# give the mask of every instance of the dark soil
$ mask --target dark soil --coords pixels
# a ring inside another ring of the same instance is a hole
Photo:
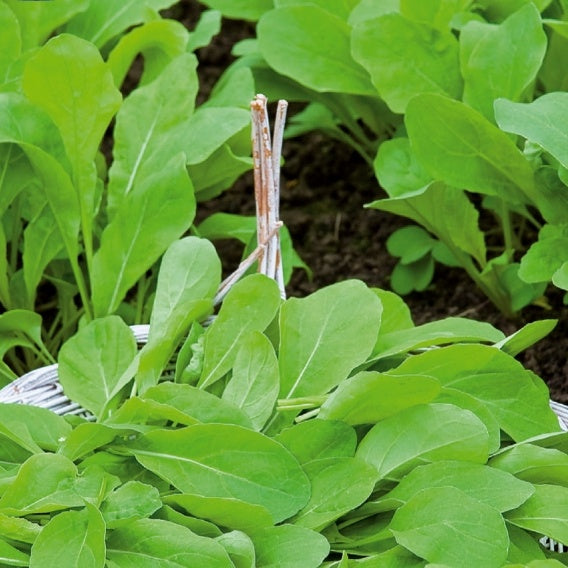
[[[296,249],[314,273],[311,280],[304,271],[296,271],[287,289],[289,295],[304,296],[326,285],[349,278],[357,278],[372,286],[389,289],[389,280],[395,261],[386,251],[385,241],[393,231],[408,222],[391,214],[362,208],[364,204],[384,196],[369,166],[350,148],[316,133],[304,137],[285,141],[283,151],[285,162],[282,171],[281,217],[289,229]],[[405,297],[417,325],[451,316],[461,316],[489,322],[507,334],[512,333],[528,322],[546,318],[558,318],[558,325],[548,337],[518,356],[522,363],[544,379],[550,388],[552,399],[568,403],[568,308],[563,306],[561,293],[551,289],[547,294],[551,310],[530,306],[523,311],[515,322],[505,318],[476,287],[464,271],[438,265],[433,283],[426,291]],[[254,35],[254,27],[249,23],[225,21],[221,32],[209,47],[199,50],[202,97],[231,60],[230,48],[237,40]],[[216,199],[200,206],[199,216],[203,217],[215,211],[254,215],[252,175],[245,175],[235,186]],[[201,8],[197,2],[187,1],[176,6],[175,16],[191,28]],[[238,263],[241,250],[238,244],[227,242],[217,244],[228,271]]]

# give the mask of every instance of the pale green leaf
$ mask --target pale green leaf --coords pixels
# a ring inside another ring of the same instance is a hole
[[[462,84],[459,67],[458,43],[455,37],[449,31],[439,31],[427,25],[412,21],[397,13],[389,13],[378,18],[362,22],[353,29],[352,40],[352,50],[354,58],[370,73],[374,86],[393,112],[404,113],[411,98],[422,93],[440,93],[457,99],[461,96]]]
[[[429,25],[434,28],[442,30],[447,30],[456,15],[467,10],[473,2],[473,0],[400,0],[400,11],[406,17]]]
[[[530,347],[548,335],[556,326],[559,320],[551,319],[545,319],[533,322],[530,322],[514,333],[497,342],[494,346],[505,352],[512,356],[516,356],[521,352]]]
[[[275,522],[280,522],[298,511],[307,502],[309,495],[309,482],[295,458],[279,443],[259,433],[238,426],[217,424],[199,424],[179,430],[149,432],[127,446],[129,450],[143,466],[165,479],[182,492],[193,493],[207,497],[222,497],[234,498],[266,507],[273,516]]]
[[[482,422],[472,412],[447,404],[430,404],[410,407],[376,424],[364,437],[357,449],[356,456],[375,466],[381,479],[390,479],[399,480],[416,466],[424,463],[445,460],[460,460],[475,463],[485,463],[488,456],[488,433]]]
[[[103,568],[105,564],[105,524],[99,510],[92,506],[88,506],[84,509],[79,511],[67,511],[53,517],[43,529],[33,546],[30,561],[30,568],[43,568],[49,565],[64,568],[73,568],[79,566],[87,568]]]
[[[135,480],[130,480],[116,489],[106,497],[100,508],[101,513],[107,528],[112,529],[126,525],[135,520],[149,517],[162,506],[162,502],[158,490],[154,487]]]
[[[413,497],[396,512],[390,526],[397,542],[417,555],[431,562],[458,568],[476,566],[498,567],[504,564],[508,552],[509,538],[503,517],[496,509],[471,497],[454,487],[436,487],[426,489]]]
[[[26,567],[30,566],[30,559],[28,555],[15,547],[9,544],[5,540],[0,539],[0,561],[6,566],[19,566]]]
[[[249,20],[258,20],[263,13],[273,9],[273,0],[206,0],[204,4],[217,10],[221,11],[223,15],[229,18]]]
[[[260,20],[257,27],[260,50],[264,58],[274,70],[318,92],[335,92],[365,95],[377,95],[368,74],[351,56],[350,40],[351,28],[345,21],[314,5],[300,5],[280,8],[267,12]],[[289,41],[292,34],[295,40]]]

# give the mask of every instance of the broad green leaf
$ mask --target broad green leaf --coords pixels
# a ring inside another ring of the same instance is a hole
[[[59,27],[67,22],[73,16],[81,12],[87,8],[89,4],[89,0],[63,0],[56,2],[22,2],[18,0],[6,0],[7,4],[16,15],[19,21],[22,34],[22,48],[25,50],[39,46]]]
[[[375,19],[365,21],[354,27],[352,37],[352,50],[354,59],[367,69],[371,76],[373,85],[392,111],[398,113],[404,113],[411,98],[422,93],[439,93],[455,98],[461,98],[462,83],[459,66],[458,41],[449,31],[439,31],[427,25],[412,21],[397,13],[389,13]]]
[[[340,421],[319,419],[301,422],[281,431],[275,438],[294,455],[300,464],[304,465],[312,461],[333,458],[345,458],[354,456],[357,443],[357,438],[355,430],[344,422]]]
[[[456,254],[462,251],[475,258],[479,265],[484,266],[486,261],[486,250],[483,232],[479,229],[478,222],[479,213],[463,191],[435,181],[425,188],[411,193],[401,195],[393,198],[374,201],[366,206],[401,215],[417,222],[443,242],[454,249],[458,249]],[[460,259],[462,263],[467,262]]]
[[[322,535],[306,528],[288,524],[284,524],[259,531],[253,535],[253,541],[256,553],[256,568],[299,568],[318,568],[329,553],[329,543]]]
[[[204,107],[239,107],[245,109],[250,109],[250,101],[254,98],[255,88],[255,80],[251,69],[247,67],[231,66],[224,72],[212,88],[209,98],[200,106],[200,109]]]
[[[374,161],[374,168],[375,174],[381,185],[391,198],[401,197],[406,194],[419,190],[425,187],[431,182],[431,178],[423,169],[412,152],[408,138],[400,137],[388,140],[380,144],[378,152]]]
[[[433,563],[455,567],[487,566],[498,567],[504,564],[508,552],[509,538],[503,517],[496,509],[471,497],[454,487],[435,487],[426,489],[412,498],[396,512],[390,526],[397,542],[417,555]]]
[[[252,427],[251,419],[243,410],[231,402],[220,398],[208,392],[190,385],[165,382],[147,390],[142,397],[146,400],[153,401],[171,406],[202,423],[215,423],[234,424],[248,428]]]
[[[565,112],[568,107],[568,93],[562,92],[547,93],[530,103],[522,103],[512,102],[501,98],[495,102],[495,116],[500,128],[507,132],[512,132],[539,144],[543,149],[553,155],[564,167],[568,167],[568,136],[565,129],[568,125]]]
[[[434,273],[434,260],[432,255],[428,254],[413,262],[406,264],[400,260],[396,265],[391,275],[391,286],[394,291],[401,295],[406,295],[413,291],[425,291],[432,281]]]
[[[436,241],[422,228],[414,225],[410,225],[401,228],[392,233],[386,242],[387,251],[393,256],[399,257],[401,263],[407,265],[415,262],[421,259],[425,256],[429,255]]]
[[[257,28],[260,50],[264,58],[274,70],[318,92],[335,92],[375,96],[376,92],[367,73],[351,56],[350,41],[351,28],[346,22],[315,5],[301,5],[279,8],[268,12],[260,19]],[[295,36],[295,42],[290,42],[290,35]],[[314,29],[323,31],[315,34]]]
[[[197,494],[182,493],[164,497],[164,502],[182,508],[193,516],[211,521],[218,525],[235,530],[241,530],[247,533],[251,533],[267,526],[272,526],[274,522],[272,516],[266,507],[258,504],[254,504],[234,498],[224,497],[210,497]]]
[[[238,426],[217,424],[200,424],[174,431],[157,431],[148,433],[127,446],[141,464],[169,482],[182,492],[199,494],[205,497],[230,497],[266,507],[273,516],[275,522],[280,522],[298,511],[307,502],[309,495],[309,482],[295,459],[281,444],[261,434]]]
[[[432,376],[439,380],[444,387],[448,387],[462,391],[476,398],[486,406],[498,421],[501,428],[516,441],[547,432],[558,431],[557,419],[549,406],[549,393],[545,385],[517,361],[508,355],[492,347],[480,345],[453,345],[417,355],[407,360],[390,373],[395,375],[420,373]]]
[[[88,255],[92,252],[91,232],[96,205],[95,185],[96,177],[95,156],[104,133],[121,103],[121,95],[114,85],[111,73],[96,47],[84,40],[68,34],[61,34],[52,39],[29,59],[26,65],[23,78],[24,91],[29,100],[47,112],[60,131],[71,166],[73,182],[81,214],[81,222]]]
[[[144,55],[144,70],[140,82],[145,84],[156,78],[168,63],[185,52],[189,34],[186,28],[180,22],[173,20],[159,20],[152,21],[132,30],[120,39],[109,55],[108,64],[113,76],[115,84],[121,86],[138,53]]]
[[[345,20],[347,20],[352,9],[358,4],[359,0],[311,0],[309,3],[318,6],[327,11],[331,14],[339,17]],[[274,0],[274,4],[276,8],[298,5],[304,5],[308,3],[305,0]]]
[[[30,566],[30,560],[29,556],[25,553],[4,541],[5,540],[0,539],[0,561],[6,566],[20,566],[25,567]]]
[[[364,437],[358,447],[356,456],[376,467],[380,478],[399,480],[416,466],[428,462],[448,460],[458,460],[476,463],[485,463],[488,456],[488,433],[482,422],[472,412],[447,404],[428,404],[408,408],[376,424]]]
[[[19,23],[17,17],[7,4],[2,3],[0,6],[0,28],[3,32],[0,38],[0,87],[12,63],[17,60],[21,53],[21,32]]]
[[[88,4],[88,8],[77,15],[66,25],[66,31],[90,41],[100,48],[104,46],[108,41],[131,27],[155,18],[155,12],[169,7],[176,2],[172,0],[126,0],[122,2],[119,11],[113,0],[97,0],[97,2]]]
[[[431,487],[455,487],[471,497],[502,512],[517,508],[529,498],[534,492],[532,484],[520,480],[512,475],[495,468],[484,465],[457,461],[441,461],[417,467],[401,480],[399,484],[382,498],[378,500],[379,505],[382,501],[392,501],[402,505],[407,502],[420,492]],[[378,508],[373,512],[379,512]]]
[[[440,393],[440,384],[434,379],[422,375],[394,377],[376,372],[360,372],[342,383],[322,405],[318,417],[330,420],[340,420],[350,425],[367,424],[374,424],[387,417],[393,415],[406,408],[419,404],[425,404],[430,402]]]
[[[92,294],[95,316],[100,317],[114,312],[128,291],[137,281],[158,259],[165,250],[188,229],[192,222],[195,212],[195,200],[191,183],[186,171],[183,154],[178,154],[146,178],[123,200],[117,213],[101,235],[101,245],[94,257],[91,281],[93,290]]]
[[[412,328],[384,334],[380,334],[373,352],[373,358],[383,358],[430,346],[468,342],[485,342],[492,343],[504,339],[504,334],[489,323],[472,320],[467,318],[450,317],[437,321],[431,322]]]
[[[473,0],[400,0],[400,10],[403,15],[410,19],[422,22],[440,30],[447,30],[450,26],[452,19],[460,12],[467,10],[473,2]]]
[[[535,492],[533,496],[518,508],[506,514],[506,519],[512,524],[551,538],[565,545],[568,543],[568,488],[554,485],[540,484],[535,486]]]
[[[499,97],[519,102],[527,89],[534,81],[543,61],[547,45],[547,40],[538,11],[532,3],[528,4],[513,14],[498,26],[475,21],[470,22],[462,28],[460,35],[460,50],[461,68],[465,83],[464,88],[463,101],[479,111],[487,118],[493,122],[494,116],[493,102]]]
[[[229,238],[233,238],[238,240],[245,245],[249,243],[256,230],[256,216],[247,216],[217,212],[209,216],[198,225],[197,229],[200,236],[211,240]]]
[[[113,529],[126,525],[135,520],[149,517],[162,506],[162,502],[158,490],[154,487],[138,481],[132,480],[114,490],[102,503],[100,511],[108,529]]]
[[[75,427],[65,438],[61,443],[58,452],[73,461],[83,457],[98,449],[111,443],[115,438],[121,434],[119,429],[109,427],[101,423],[95,422],[85,422]]]
[[[205,333],[205,346],[202,376],[199,381],[199,387],[205,388],[218,380],[230,370],[233,365],[240,347],[240,339],[250,332],[255,331],[263,332],[272,321],[281,303],[280,293],[274,280],[260,274],[249,276],[234,285],[223,301],[221,308],[215,320]]]
[[[50,520],[34,543],[30,560],[30,568],[43,568],[49,565],[64,568],[73,568],[79,566],[87,568],[103,568],[105,564],[105,524],[100,512],[94,506],[88,506],[84,509],[79,511],[69,511],[61,513]]]
[[[82,470],[77,479],[75,485],[76,492],[83,498],[84,502],[93,505],[98,511],[101,503],[111,492],[121,484],[121,480],[116,476],[106,471],[101,467],[89,465]]]
[[[273,8],[273,0],[206,0],[204,4],[217,10],[221,11],[224,16],[235,19],[258,20],[262,14]]]
[[[533,345],[548,335],[556,326],[559,320],[549,319],[544,319],[526,324],[520,329],[512,334],[497,342],[494,346],[514,357],[529,347]]]
[[[353,369],[365,361],[370,354],[379,330],[382,308],[377,296],[360,281],[348,280],[322,289],[303,299],[291,298],[282,305],[280,316],[280,337],[279,358],[281,383],[280,398],[288,398],[324,394],[344,380]]]
[[[534,182],[532,168],[510,138],[476,111],[463,103],[437,94],[422,94],[413,98],[408,106],[405,121],[413,151],[425,170],[433,177],[453,186],[489,195],[495,195],[514,203],[523,203],[534,198]]]
[[[23,448],[33,453],[44,451],[55,451],[59,445],[70,433],[72,429],[63,417],[57,415],[49,410],[35,406],[19,404],[0,404],[0,434],[15,442]]]
[[[0,514],[0,535],[4,538],[14,541],[23,542],[31,544],[35,541],[42,529],[42,527],[38,524],[25,519],[6,515],[4,514]]]
[[[231,560],[223,547],[212,539],[199,536],[187,528],[172,522],[156,519],[141,519],[126,526],[114,530],[107,539],[107,567],[112,568],[154,568],[158,567],[193,568],[199,566],[211,568],[234,568]]]
[[[137,379],[142,391],[158,382],[159,377],[177,346],[193,321],[205,317],[212,308],[213,298],[221,281],[221,264],[213,245],[207,240],[194,237],[187,237],[171,243],[164,255],[160,268],[154,302],[152,310],[148,340],[141,353]]]
[[[268,339],[260,332],[252,332],[242,338],[240,347],[235,358],[232,375],[223,392],[222,399],[243,410],[250,418],[255,429],[260,430],[265,424],[274,410],[279,390],[279,380],[278,361],[272,345]]]
[[[354,509],[363,503],[373,491],[377,477],[377,473],[375,469],[360,459],[348,457],[342,458],[330,458],[313,461],[305,465],[304,469],[311,483],[312,490],[310,499],[306,505],[293,519],[294,525],[308,528],[319,531],[346,513]]]
[[[568,260],[568,250],[564,247],[568,246],[568,225],[553,225],[547,224],[542,227],[539,233],[538,240],[532,244],[521,260],[519,271],[519,277],[529,283],[550,281]]]
[[[361,0],[350,14],[348,20],[351,25],[354,26],[366,20],[370,20],[389,13],[396,12],[400,12],[400,0],[384,0],[379,3],[374,0]]]
[[[538,563],[535,567],[534,562],[546,559],[543,548],[533,535],[513,525],[508,524],[507,529],[509,533],[510,543],[507,561],[512,564],[516,562],[524,566],[527,564],[532,568],[538,568]]]
[[[0,499],[0,511],[9,515],[22,516],[37,513],[55,512],[72,507],[79,507],[84,505],[84,500],[74,489],[74,485],[77,475],[77,468],[70,460],[61,455],[45,453],[32,456],[21,466],[15,478]]]
[[[113,396],[117,383],[136,355],[137,349],[136,342],[130,328],[117,316],[109,316],[91,322],[64,344],[59,355],[59,380],[69,398],[95,414],[99,414]]]
[[[508,448],[503,452],[491,459],[489,463],[492,467],[498,468],[508,472],[523,480],[538,484],[554,484],[568,487],[568,455],[561,451],[549,448],[544,448],[531,444],[520,444]]]
[[[184,149],[184,139],[179,137],[188,135],[185,123],[193,113],[198,85],[196,72],[197,60],[192,54],[186,54],[173,60],[154,82],[148,85],[135,89],[124,102],[116,117],[116,124],[114,130],[113,163],[109,171],[108,201],[109,213],[112,217],[120,207],[122,201],[150,176],[164,177],[155,175],[157,171],[163,169],[167,161]],[[182,125],[185,130],[174,135],[177,125]]]
[[[235,567],[236,568],[255,568],[255,553],[254,546],[251,539],[244,532],[236,531],[232,531],[223,534],[216,538],[216,539],[225,549],[229,555]]]
[[[197,535],[212,538],[217,538],[223,534],[219,527],[211,522],[186,515],[176,510],[168,505],[164,505],[155,515],[154,517],[168,521],[174,522],[189,529]],[[165,499],[170,499],[174,498],[174,494],[170,496],[163,498]]]
[[[380,334],[393,332],[414,327],[414,325],[409,307],[402,298],[393,292],[376,288],[372,288],[373,292],[377,295],[383,306],[383,312],[381,318]]]
[[[200,48],[205,47],[210,44],[212,39],[221,31],[222,15],[218,10],[209,10],[202,13],[194,29],[190,32],[188,42],[186,47],[187,51],[194,51]]]
[[[537,8],[540,13],[550,4],[552,0],[481,0],[479,3],[480,7],[484,9],[487,17],[492,20],[501,21],[503,20],[518,10],[526,4],[533,3]]]
[[[8,334],[12,333],[19,336],[22,335],[32,340],[34,344],[43,350],[46,350],[41,337],[42,331],[42,317],[37,313],[32,311],[19,309],[16,309],[7,311],[0,316],[0,334]]]

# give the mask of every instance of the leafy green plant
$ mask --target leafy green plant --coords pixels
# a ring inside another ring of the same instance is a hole
[[[73,333],[81,318],[85,322],[117,312],[129,322],[147,322],[156,280],[155,263],[170,244],[192,227],[197,201],[211,198],[230,186],[239,175],[250,168],[249,103],[255,91],[250,71],[244,69],[222,77],[205,103],[196,108],[195,99],[198,91],[197,60],[192,51],[207,43],[220,30],[220,12],[206,11],[192,33],[178,22],[160,18],[158,11],[175,3],[167,0],[127,3],[117,15],[114,2],[24,2],[0,1],[0,18],[3,30],[0,44],[0,303],[7,312],[0,316],[0,355],[9,361],[1,366],[2,383],[53,359],[63,341]],[[138,85],[126,84],[127,74],[138,54],[144,59],[144,69]]]
[[[566,90],[566,72],[563,65],[568,47],[566,28],[566,3],[560,0],[497,2],[397,0],[388,3],[359,0],[332,2],[284,0],[238,3],[232,6],[214,0],[207,3],[230,16],[258,19],[256,40],[248,40],[234,50],[242,57],[235,65],[252,68],[257,84],[269,94],[309,103],[287,130],[290,136],[316,128],[353,146],[374,168],[377,178],[389,196],[368,206],[404,216],[416,222],[450,251],[452,257],[501,311],[510,317],[531,302],[546,304],[542,296],[550,281],[566,290],[564,258],[550,262],[546,258],[566,222],[566,163],[559,158],[566,143],[551,124],[562,120],[561,92]],[[432,255],[418,266],[397,269],[416,275],[415,283],[407,282],[403,289],[422,289],[432,271]],[[407,247],[407,254],[415,254],[418,244]],[[479,215],[487,229],[480,230]],[[393,276],[395,289],[399,274]]]
[[[458,317],[415,327],[405,303],[393,293],[367,288],[362,282],[350,280],[325,288],[305,298],[282,300],[276,282],[260,274],[247,276],[228,293],[213,323],[205,329],[199,323],[210,310],[220,278],[220,262],[210,241],[189,236],[170,245],[161,264],[147,345],[137,351],[131,331],[119,317],[111,315],[90,322],[64,344],[59,357],[59,378],[67,394],[96,416],[96,420],[59,416],[32,406],[3,404],[0,413],[0,543],[4,563],[17,566],[176,566],[265,567],[425,566],[434,563],[451,566],[554,565],[554,554],[538,544],[541,534],[567,543],[567,434],[560,432],[544,383],[512,357],[552,329],[554,321],[533,323],[507,338],[491,325]],[[173,352],[174,367],[163,373]]]

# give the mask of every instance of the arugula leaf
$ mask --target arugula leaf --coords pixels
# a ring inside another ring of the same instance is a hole
[[[122,526],[125,526],[135,520],[149,517],[162,506],[162,502],[160,498],[158,490],[154,487],[138,481],[131,480],[120,486],[107,496],[101,505],[100,511],[105,524],[107,528],[112,529]]]

